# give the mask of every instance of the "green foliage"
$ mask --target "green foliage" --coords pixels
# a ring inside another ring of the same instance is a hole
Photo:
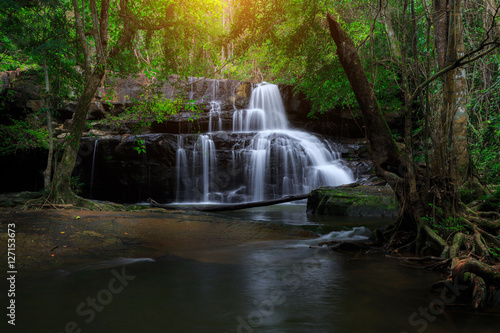
[[[491,114],[478,130],[470,126],[473,138],[470,142],[471,151],[475,165],[484,178],[484,180],[490,183],[500,184],[500,114]]]
[[[432,229],[437,233],[443,235],[450,235],[457,232],[467,232],[468,228],[464,218],[460,217],[456,218],[451,216],[443,218],[429,217],[423,217],[423,220],[427,222]]]
[[[26,150],[38,148],[48,148],[48,133],[45,127],[40,129],[41,125],[39,120],[37,117],[29,116],[25,119],[21,120],[14,120],[8,125],[0,125],[0,154],[6,155],[9,154],[14,153],[19,150]]]
[[[310,117],[315,113],[324,113],[336,107],[355,107],[357,104],[354,94],[339,62],[332,59],[331,63],[325,63],[322,68],[307,76],[298,84],[297,89],[305,93],[308,98],[312,103],[313,114],[309,115]]]
[[[500,260],[500,247],[495,247],[497,248],[490,248],[488,249],[492,257],[493,257],[497,260]]]
[[[139,154],[144,153],[146,153],[146,148],[144,140],[141,138],[137,137],[135,143],[134,141],[134,145],[133,149]]]
[[[438,234],[448,236],[454,233],[459,232],[466,232],[469,228],[464,217],[460,217],[446,216],[443,209],[431,203],[427,204],[432,211],[432,213],[427,216],[423,217],[422,219],[427,222],[430,227]]]
[[[82,181],[81,182],[80,176],[72,176],[70,179],[70,186],[74,193],[78,195],[81,194],[85,185]],[[79,219],[79,217],[76,218]]]
[[[489,194],[481,199],[483,199],[484,203],[483,210],[498,211],[500,212],[500,189],[497,189],[493,194]]]
[[[131,99],[133,106],[126,112],[140,118],[135,119],[141,120],[143,125],[147,125],[150,126],[152,121],[162,123],[167,120],[172,115],[178,114],[179,112],[183,111],[185,102],[181,99],[170,99],[160,95],[161,94],[155,94],[151,95],[141,94],[140,100]]]
[[[125,112],[115,116],[110,116],[107,118],[100,121],[101,123],[109,125],[114,125],[122,123],[135,124],[133,129],[136,134],[139,134],[142,128],[149,127],[155,122],[162,123],[166,121],[172,116],[184,111],[190,112],[191,116],[187,118],[188,121],[192,121],[199,118],[199,114],[203,111],[194,104],[194,101],[187,101],[182,98],[176,98],[172,99],[166,98],[160,94],[155,94],[149,95],[145,93],[141,95],[140,99],[130,99],[132,106],[128,108]]]

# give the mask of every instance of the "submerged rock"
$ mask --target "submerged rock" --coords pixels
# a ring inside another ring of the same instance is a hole
[[[326,215],[350,216],[371,217],[396,217],[399,207],[393,192],[391,188],[387,186],[358,186],[356,187],[321,187],[312,191],[309,195],[307,205],[307,210],[309,214]]]

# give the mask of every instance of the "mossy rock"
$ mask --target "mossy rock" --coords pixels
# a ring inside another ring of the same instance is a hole
[[[363,217],[396,217],[399,207],[391,188],[384,186],[359,186],[357,187],[321,187],[312,191],[309,195],[307,205],[307,210],[309,214]]]

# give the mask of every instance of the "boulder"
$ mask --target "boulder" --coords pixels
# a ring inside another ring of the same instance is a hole
[[[307,210],[309,214],[367,217],[387,217],[392,218],[396,216],[399,208],[392,189],[388,186],[359,186],[355,187],[321,187],[312,191],[309,195],[307,203]]]

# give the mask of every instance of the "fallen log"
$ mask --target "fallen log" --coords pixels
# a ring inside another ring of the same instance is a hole
[[[268,206],[283,203],[307,199],[309,194],[302,194],[298,195],[288,196],[282,198],[269,200],[252,202],[231,204],[202,205],[200,206],[176,206],[160,204],[153,200],[149,200],[151,207],[167,209],[176,209],[193,210],[207,212],[229,211],[236,210],[258,207]]]

